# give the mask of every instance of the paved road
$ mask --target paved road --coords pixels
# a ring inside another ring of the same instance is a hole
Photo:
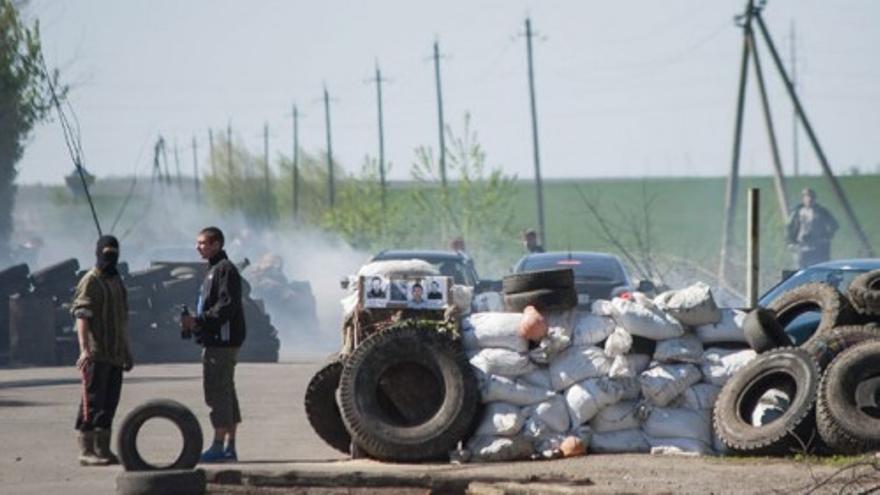
[[[31,494],[63,493],[67,495],[113,493],[119,467],[81,468],[77,462],[77,449],[73,424],[81,390],[76,368],[48,368],[0,369],[0,488],[0,493]],[[239,456],[247,463],[282,462],[301,460],[340,459],[337,454],[314,435],[304,416],[302,399],[308,379],[320,365],[321,359],[315,358],[308,361],[278,364],[239,364],[237,371],[237,383],[245,421],[241,426],[238,443]],[[201,368],[198,364],[141,365],[126,376],[116,422],[117,426],[128,411],[145,401],[160,398],[176,399],[192,409],[200,421],[206,440],[211,434],[201,387]],[[171,425],[157,419],[147,423],[141,437],[146,442],[142,447],[153,460],[171,460],[162,456],[162,445],[180,445],[179,436]],[[150,442],[150,436],[160,440]]]
[[[313,433],[304,416],[302,399],[307,382],[324,360],[315,356],[295,362],[276,364],[240,364],[236,373],[244,418],[237,446],[242,462],[229,468],[277,475],[297,470],[312,473],[391,473],[443,473],[457,477],[499,476],[522,479],[529,476],[590,477],[599,492],[734,492],[801,491],[812,479],[827,475],[835,469],[782,460],[739,460],[656,457],[644,455],[605,456],[593,455],[574,459],[482,465],[453,466],[448,464],[399,466],[368,461],[322,462],[344,458],[328,447]],[[0,369],[0,493],[86,495],[113,493],[120,467],[84,468],[78,466],[73,422],[81,390],[76,369],[68,368]],[[145,401],[158,398],[176,399],[191,408],[200,420],[206,439],[211,434],[202,397],[200,365],[194,364],[140,366],[126,376],[117,424],[128,411]],[[180,441],[175,429],[159,419],[146,423],[139,447],[151,460],[171,462],[167,452],[175,453]]]

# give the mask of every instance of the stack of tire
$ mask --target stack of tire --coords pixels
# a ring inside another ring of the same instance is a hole
[[[449,331],[437,322],[418,320],[404,320],[388,328],[370,335],[347,356],[332,355],[328,363],[316,373],[308,385],[305,396],[305,408],[308,420],[315,431],[328,445],[341,452],[357,457],[364,455],[383,461],[410,462],[448,459],[448,453],[470,435],[479,405],[478,385],[456,333]]]
[[[11,296],[30,291],[29,272],[29,268],[27,264],[19,264],[0,270],[0,364],[5,364],[9,362],[10,358],[10,324],[9,301]]]
[[[578,305],[578,295],[575,288],[573,269],[554,269],[516,273],[503,277],[502,286],[506,310],[512,312],[522,312],[527,306],[532,306],[541,311],[568,310]]]
[[[206,476],[203,470],[195,468],[200,459],[203,440],[201,428],[194,414],[182,404],[172,400],[160,399],[147,402],[133,409],[122,422],[117,439],[117,451],[124,471],[118,475],[116,482],[116,495],[198,495],[206,493]],[[180,452],[169,465],[159,465],[146,459],[139,449],[138,437],[141,429],[146,422],[158,418],[172,422],[182,435],[182,444]]]
[[[845,295],[832,286],[822,283],[808,283],[784,293],[767,308],[757,308],[750,313],[744,325],[747,338],[754,349],[761,354],[732,378],[722,389],[714,408],[714,424],[716,435],[733,453],[755,455],[805,453],[827,453],[856,454],[880,449],[880,269],[860,275],[854,279]],[[815,332],[799,346],[794,346],[783,329],[800,315],[817,309],[821,312],[821,319]],[[756,423],[753,412],[774,396],[784,397],[769,421]]]

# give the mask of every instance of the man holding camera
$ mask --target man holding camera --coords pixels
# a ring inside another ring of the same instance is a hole
[[[215,431],[213,443],[202,455],[201,461],[206,463],[238,461],[235,445],[237,424],[242,420],[235,388],[234,375],[238,352],[245,338],[246,328],[242,300],[242,280],[237,268],[228,258],[223,248],[224,238],[222,231],[216,227],[206,227],[199,232],[197,239],[197,250],[202,258],[208,261],[209,267],[200,290],[196,315],[186,313],[181,316],[181,328],[185,336],[191,332],[204,347],[203,356],[203,383],[206,403],[211,408],[210,419]]]

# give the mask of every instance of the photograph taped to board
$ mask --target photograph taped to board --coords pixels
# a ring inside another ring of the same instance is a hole
[[[440,276],[395,277],[377,276],[361,276],[360,283],[361,302],[364,308],[396,308],[419,309],[445,309],[449,297],[450,277]]]

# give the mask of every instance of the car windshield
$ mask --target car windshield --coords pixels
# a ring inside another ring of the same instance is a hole
[[[845,293],[854,278],[865,271],[850,269],[845,270],[826,268],[813,268],[798,272],[772,289],[763,296],[760,301],[760,305],[766,305],[781,295],[782,293],[804,284],[814,282],[823,282],[835,287],[841,292]]]
[[[519,271],[529,271],[568,268],[573,269],[577,278],[596,281],[625,283],[625,276],[621,266],[614,258],[588,258],[580,257],[550,258],[541,256],[527,258],[520,267]]]

